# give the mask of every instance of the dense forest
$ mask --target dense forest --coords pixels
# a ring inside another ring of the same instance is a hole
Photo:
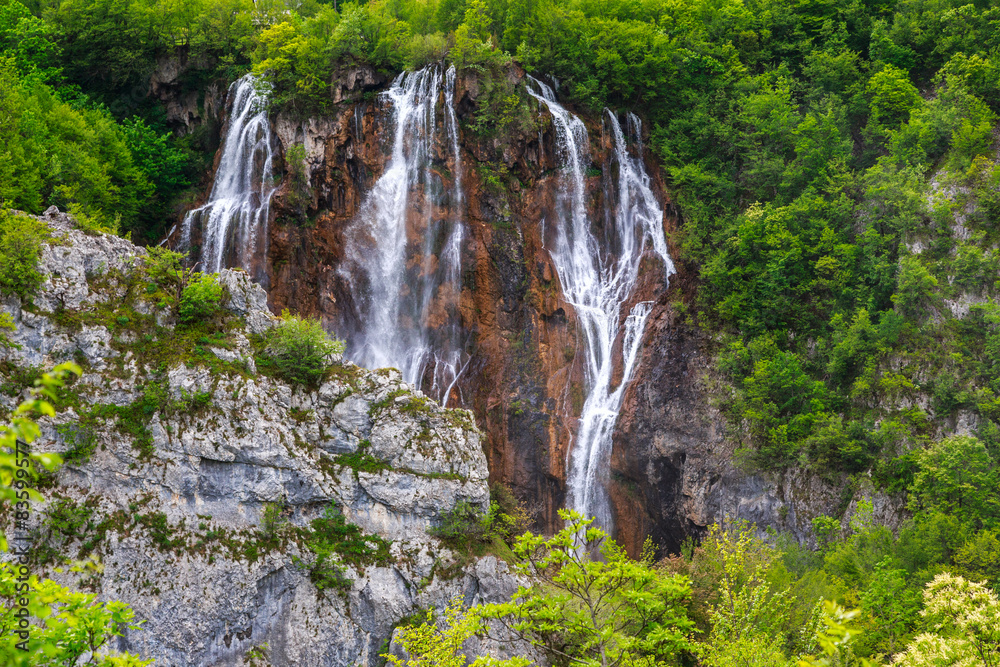
[[[308,0],[0,0],[0,200],[5,208],[39,214],[51,204],[74,213],[83,224],[154,246],[204,188],[215,150],[204,129],[180,135],[168,129],[161,104],[146,93],[160,61],[181,54],[192,64],[182,84],[189,89],[253,72],[275,108],[307,118],[331,111],[330,81],[347,65],[367,64],[388,75],[443,60],[480,74],[487,92],[466,132],[495,135],[524,120],[531,98],[503,76],[509,66],[557,79],[565,102],[584,113],[609,108],[635,110],[651,129],[651,145],[681,216],[670,250],[697,278],[697,290],[673,305],[716,342],[717,401],[739,443],[740,464],[749,472],[777,473],[794,467],[846,481],[844,505],[861,486],[906,497],[907,517],[900,526],[880,526],[871,504],[860,503],[844,532],[838,518],[815,518],[815,550],[738,525],[714,529],[704,541],[654,565],[652,558],[631,564],[611,546],[596,577],[598,588],[617,576],[656,591],[673,606],[644,626],[645,602],[622,602],[629,621],[594,640],[581,628],[555,650],[557,618],[578,613],[573,601],[547,607],[543,596],[522,605],[518,622],[537,629],[555,664],[628,664],[787,665],[802,655],[828,653],[821,664],[861,664],[865,658],[907,665],[995,665],[1000,658],[1000,307],[1000,159],[1000,7],[987,0],[378,0],[366,3]],[[13,217],[0,218],[0,285],[6,294],[22,292],[23,248],[39,241]],[[563,555],[531,572],[568,568],[570,547],[521,540],[521,557],[540,549]],[[477,524],[465,549],[494,539]],[[546,586],[577,591],[558,576]],[[619,657],[607,659],[604,642],[615,645]],[[416,664],[451,664],[441,655]],[[822,599],[843,605],[823,612]]]

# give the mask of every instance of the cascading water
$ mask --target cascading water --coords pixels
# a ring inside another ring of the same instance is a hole
[[[626,386],[632,377],[651,303],[641,301],[625,312],[638,279],[640,263],[649,243],[663,262],[667,280],[674,272],[662,226],[662,211],[653,194],[641,158],[641,144],[636,158],[632,156],[616,115],[606,112],[613,136],[618,172],[616,187],[617,201],[608,218],[604,247],[595,237],[585,204],[585,171],[590,162],[587,131],[582,121],[559,104],[551,87],[531,77],[528,92],[549,110],[555,130],[557,158],[561,166],[553,246],[550,250],[565,300],[574,308],[585,343],[585,367],[588,392],[583,406],[578,429],[567,465],[568,507],[610,528],[612,520],[606,488],[613,432]],[[615,385],[614,350],[621,339],[621,377]],[[637,138],[640,134],[639,119],[629,113],[629,126]]]
[[[188,212],[183,221],[179,246],[180,250],[191,250],[192,228],[200,224],[202,241],[199,256],[199,269],[206,272],[217,272],[223,268],[237,266],[252,271],[255,258],[261,258],[266,250],[266,229],[271,198],[275,190],[272,163],[274,144],[267,116],[267,100],[256,91],[252,75],[246,75],[232,84],[229,90],[229,125],[209,201],[203,206]]]
[[[360,330],[349,337],[348,357],[367,368],[397,367],[407,383],[425,387],[445,405],[468,359],[463,334],[458,324],[463,226],[461,218],[462,192],[457,118],[454,110],[455,68],[444,71],[434,64],[416,72],[403,72],[380,98],[392,107],[394,130],[390,157],[384,172],[368,194],[347,234],[346,261],[340,270],[352,285]],[[447,193],[441,176],[449,172],[445,156],[450,151],[452,186]],[[437,108],[443,92],[444,115],[440,119],[445,138],[439,134]]]

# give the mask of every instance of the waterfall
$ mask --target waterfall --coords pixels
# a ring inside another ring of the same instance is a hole
[[[201,227],[201,246],[199,256],[199,269],[205,272],[217,272],[223,268],[237,266],[252,271],[254,259],[266,251],[266,228],[271,197],[275,189],[272,167],[274,144],[267,116],[267,100],[256,92],[252,75],[246,75],[232,84],[229,90],[229,126],[224,140],[221,157],[208,202],[203,206],[188,212],[182,224],[179,249],[191,250],[192,228],[197,224]]]
[[[641,301],[625,312],[638,279],[640,263],[649,243],[664,264],[666,280],[674,273],[662,226],[663,212],[653,194],[641,157],[641,144],[633,157],[617,117],[608,111],[618,169],[616,206],[608,212],[604,244],[599,243],[586,209],[585,170],[590,163],[587,131],[582,121],[559,104],[551,87],[531,77],[528,92],[550,111],[555,131],[556,156],[561,169],[558,181],[556,220],[552,221],[555,239],[550,251],[565,299],[574,309],[585,344],[584,357],[587,391],[576,436],[567,463],[568,507],[586,516],[595,516],[598,524],[610,528],[612,520],[606,487],[613,433],[626,386],[633,376],[645,325],[653,304]],[[621,347],[620,380],[615,384],[614,350],[619,339]],[[628,119],[630,134],[640,138],[639,118],[629,113]]]
[[[367,368],[397,367],[406,382],[427,389],[445,405],[468,359],[463,334],[458,322],[462,245],[464,230],[461,217],[462,193],[457,117],[454,110],[455,66],[442,73],[442,67],[433,64],[421,70],[401,73],[379,100],[391,107],[393,129],[391,151],[385,170],[366,197],[346,234],[346,261],[339,270],[351,284],[359,330],[349,336],[348,358]],[[452,188],[446,189],[441,173],[448,174],[447,153],[452,157]],[[439,118],[438,106],[442,97],[444,112]]]

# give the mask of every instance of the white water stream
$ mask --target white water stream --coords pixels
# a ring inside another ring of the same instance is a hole
[[[632,379],[645,325],[653,304],[639,301],[626,311],[638,279],[640,264],[649,244],[662,262],[667,280],[674,272],[662,226],[663,212],[653,194],[641,157],[641,143],[633,156],[616,115],[607,110],[605,115],[612,131],[617,165],[616,204],[608,213],[603,242],[599,242],[586,208],[586,171],[590,163],[587,129],[581,120],[558,103],[551,87],[531,77],[528,92],[549,110],[554,124],[557,159],[560,166],[557,219],[546,223],[555,225],[555,244],[549,249],[566,301],[574,307],[585,345],[586,397],[567,465],[568,508],[596,518],[598,524],[610,529],[613,520],[606,490],[613,432],[627,383]],[[628,114],[630,133],[638,140],[641,135],[638,117]],[[616,375],[615,350],[620,350],[620,373]]]
[[[348,358],[367,368],[397,367],[407,383],[426,388],[445,405],[469,357],[457,316],[461,270],[461,247],[463,239],[461,173],[457,120],[454,108],[455,70],[432,65],[421,70],[401,73],[380,99],[393,111],[391,153],[384,171],[367,196],[347,233],[347,260],[340,270],[352,285],[360,331],[349,338]],[[439,173],[447,168],[445,151],[451,152],[452,185],[448,193]],[[438,117],[439,102],[445,113]]]
[[[267,100],[257,93],[252,75],[246,75],[232,84],[229,90],[229,124],[213,186],[207,204],[188,212],[183,220],[179,250],[190,250],[193,228],[198,223],[201,228],[201,243],[198,269],[204,272],[215,272],[227,267],[241,267],[251,271],[254,258],[266,252],[266,228],[271,198],[276,188],[272,171],[274,143],[267,115]]]

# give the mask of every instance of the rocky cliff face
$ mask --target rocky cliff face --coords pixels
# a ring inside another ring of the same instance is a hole
[[[310,392],[257,372],[254,341],[274,324],[263,290],[240,271],[222,271],[226,312],[216,323],[195,329],[179,326],[142,270],[145,251],[116,236],[86,236],[53,208],[40,220],[54,232],[40,259],[46,283],[30,304],[11,297],[2,306],[15,320],[14,347],[2,351],[3,403],[12,408],[36,372],[61,361],[77,360],[85,374],[63,393],[56,417],[43,420],[43,437],[36,446],[62,452],[67,462],[46,485],[47,506],[34,514],[35,571],[131,604],[144,626],[121,640],[121,647],[166,665],[239,665],[256,648],[275,665],[376,665],[396,623],[418,610],[461,597],[468,603],[504,599],[517,586],[503,562],[490,557],[461,568],[456,556],[426,531],[459,502],[488,505],[487,466],[479,432],[466,410],[444,410],[401,381],[395,371],[370,372],[339,362],[319,388]],[[334,505],[381,554],[343,567],[346,584],[320,591],[309,576],[317,557],[308,546],[308,523]],[[101,562],[101,569],[55,575],[51,568],[67,560],[93,556]]]
[[[820,514],[840,516],[845,530],[860,498],[872,500],[876,518],[882,525],[897,527],[904,512],[901,498],[874,491],[870,482],[858,484],[845,496],[846,476],[824,479],[813,472],[794,468],[782,473],[756,474],[739,467],[733,440],[727,437],[726,421],[715,405],[722,384],[711,365],[716,344],[704,331],[679,314],[675,304],[659,304],[649,319],[639,372],[627,391],[615,435],[611,467],[611,487],[618,536],[632,553],[639,553],[647,536],[670,553],[679,553],[683,538],[700,536],[707,525],[743,520],[787,533],[806,545],[815,542],[810,520]],[[689,303],[694,289],[689,278],[676,285]]]
[[[555,220],[559,184],[556,137],[550,120],[539,111],[528,127],[512,127],[499,134],[478,134],[468,129],[482,102],[484,84],[473,75],[457,77],[455,96],[461,134],[463,217],[471,236],[464,241],[459,309],[463,329],[469,334],[471,358],[450,399],[471,408],[486,436],[485,447],[493,479],[504,482],[536,508],[540,526],[551,531],[559,522],[555,512],[564,505],[567,455],[585,393],[584,368],[573,310],[563,299],[553,262],[544,246],[545,220]],[[353,73],[336,90],[341,101],[336,115],[301,121],[280,114],[274,124],[282,145],[303,144],[307,156],[311,197],[304,216],[296,220],[287,184],[275,199],[276,215],[269,234],[269,298],[273,310],[287,308],[321,317],[329,328],[349,338],[356,329],[355,295],[341,270],[347,243],[344,234],[358,214],[366,194],[385,169],[392,118],[388,105],[361,93],[376,90],[384,83],[372,74]],[[597,220],[612,191],[611,139],[598,124],[591,124],[593,168],[588,174],[587,208]],[[455,164],[442,142],[431,168],[442,189],[454,187]],[[660,273],[652,262],[636,299],[666,300]],[[414,237],[428,206],[419,193],[411,192]],[[507,84],[523,85],[524,73],[512,69]]]
[[[557,510],[564,506],[568,458],[586,393],[584,344],[573,307],[565,301],[547,244],[546,222],[556,219],[560,184],[557,136],[551,117],[533,105],[531,122],[510,124],[495,133],[484,129],[481,115],[493,83],[467,73],[455,82],[454,107],[458,117],[463,206],[460,212],[469,234],[463,243],[458,311],[471,359],[448,399],[472,410],[483,433],[491,479],[507,484],[537,511],[538,527],[550,532],[559,526]],[[651,259],[642,268],[632,301],[653,303],[635,379],[628,388],[615,435],[609,489],[615,508],[617,537],[636,552],[648,534],[667,551],[676,551],[685,537],[699,534],[709,523],[738,517],[791,530],[799,539],[810,539],[809,519],[844,507],[838,487],[800,473],[771,479],[749,475],[736,467],[721,417],[713,407],[709,376],[714,342],[700,329],[682,322],[670,303],[691,300],[697,286],[693,269],[682,265],[668,289],[658,264]],[[362,213],[362,204],[390,160],[393,109],[374,94],[388,83],[371,69],[353,68],[332,83],[335,112],[321,118],[299,119],[281,113],[272,121],[283,151],[298,143],[305,149],[306,184],[298,188],[287,177],[274,199],[274,215],[269,227],[267,265],[270,307],[276,312],[284,308],[321,318],[328,328],[349,339],[358,332],[356,293],[344,270],[351,225]],[[585,117],[590,139],[585,204],[598,236],[609,233],[603,213],[614,206],[616,171],[611,137],[600,120]],[[407,223],[409,245],[416,245],[431,216],[455,216],[451,202],[432,206],[423,193],[411,189]],[[427,170],[438,192],[454,191],[458,167],[443,134],[432,148]],[[669,235],[678,222],[655,159],[645,154],[646,169],[665,213],[663,224]],[[513,68],[502,83],[513,90],[525,84],[525,73]],[[878,503],[887,516],[895,510],[887,498]],[[411,254],[411,269],[421,262]]]

